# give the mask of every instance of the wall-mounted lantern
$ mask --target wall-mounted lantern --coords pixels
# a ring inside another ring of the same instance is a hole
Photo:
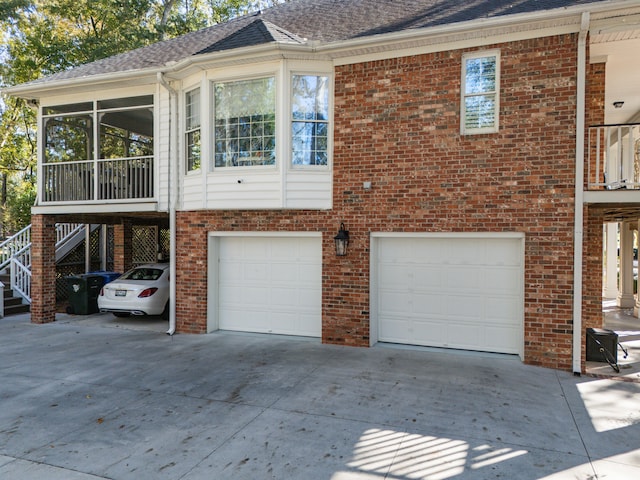
[[[347,248],[349,243],[349,232],[345,230],[344,223],[341,223],[339,233],[334,237],[336,252],[336,256],[346,256],[347,252]]]

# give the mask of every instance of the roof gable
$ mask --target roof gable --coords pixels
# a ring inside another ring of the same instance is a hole
[[[219,41],[195,53],[195,55],[203,54],[257,45],[274,42],[283,43],[302,44],[306,40],[271,23],[260,18]]]

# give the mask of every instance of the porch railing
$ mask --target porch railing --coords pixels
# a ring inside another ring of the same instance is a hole
[[[43,174],[41,199],[42,203],[53,202],[69,202],[80,201],[85,202],[111,200],[149,199],[154,197],[154,165],[152,156],[142,156],[117,159],[47,163],[40,166]]]
[[[640,189],[640,123],[629,124],[599,125],[589,127],[588,136],[588,180],[588,190],[601,190]]]

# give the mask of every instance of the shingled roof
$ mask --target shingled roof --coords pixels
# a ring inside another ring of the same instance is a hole
[[[312,42],[316,45],[350,40],[383,34],[445,25],[516,14],[523,14],[603,2],[596,0],[469,0],[465,1],[455,0],[294,0],[266,10],[248,15],[192,33],[87,64],[31,82],[33,84],[158,67],[199,55],[276,42],[283,43],[303,44]]]

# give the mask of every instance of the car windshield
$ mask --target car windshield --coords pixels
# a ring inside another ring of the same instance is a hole
[[[136,268],[125,274],[119,279],[134,280],[157,280],[162,274],[164,270],[155,268]]]

